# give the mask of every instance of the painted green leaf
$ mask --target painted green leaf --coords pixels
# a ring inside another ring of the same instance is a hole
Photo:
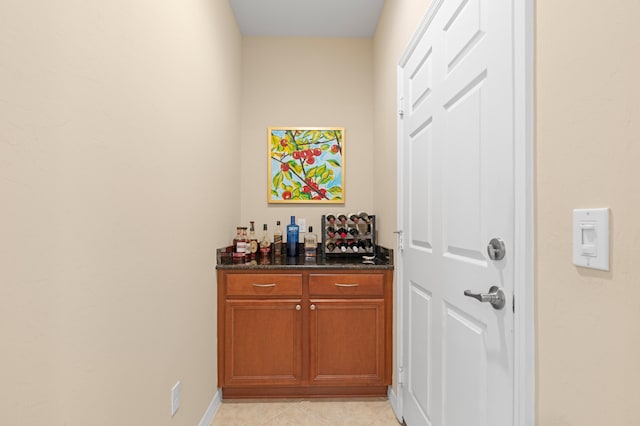
[[[291,171],[290,170],[286,172],[285,171],[285,175],[288,180],[291,181],[293,180],[293,176]]]
[[[277,172],[273,179],[273,186],[274,188],[278,188],[282,182],[283,180],[283,176],[282,172]]]
[[[278,193],[277,190],[272,189],[271,192],[272,197],[278,197]]]
[[[328,159],[327,162],[332,165],[336,167],[340,168],[341,166],[340,162],[334,159]]]
[[[337,195],[342,194],[342,190],[341,186],[334,186],[328,189],[328,191],[332,194]]]
[[[303,173],[303,169],[299,162],[298,162],[295,160],[291,160],[289,163],[290,167],[299,175],[302,175]]]
[[[300,197],[301,193],[300,189],[298,188],[297,188],[292,191],[292,198],[296,199]]]
[[[321,148],[324,152],[325,151],[329,150],[330,146],[329,144],[323,143],[325,144],[322,144]]]
[[[300,199],[305,200],[311,200],[312,197],[311,194],[303,192],[301,193],[300,194]]]
[[[317,167],[313,167],[309,169],[308,169],[305,176],[307,178],[309,178],[315,175],[315,170],[316,172]]]

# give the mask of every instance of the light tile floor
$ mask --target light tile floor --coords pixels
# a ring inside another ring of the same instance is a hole
[[[376,398],[372,399],[351,400],[328,400],[324,399],[312,400],[286,400],[252,401],[248,402],[240,401],[226,401],[222,403],[213,420],[212,426],[286,426],[290,425],[303,426],[334,426],[338,425],[351,426],[399,426],[398,422],[387,399]]]

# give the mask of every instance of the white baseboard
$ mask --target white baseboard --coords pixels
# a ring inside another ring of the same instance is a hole
[[[388,399],[389,403],[391,406],[395,416],[399,423],[403,424],[403,419],[401,414],[399,410],[397,397],[391,386],[389,386],[388,389]]]
[[[210,426],[212,423],[215,415],[221,404],[221,391],[222,390],[218,389],[204,414],[199,423],[199,426]]]

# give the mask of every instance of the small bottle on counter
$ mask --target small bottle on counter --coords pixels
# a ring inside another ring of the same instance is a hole
[[[254,259],[259,250],[259,243],[256,234],[255,235],[254,221],[250,221],[249,242],[249,253],[251,258]]]
[[[265,257],[269,255],[271,250],[271,243],[268,236],[268,231],[267,224],[263,224],[263,233],[262,238],[260,242],[260,252],[263,257]]]
[[[305,257],[316,257],[317,249],[317,241],[318,243],[317,237],[313,232],[312,226],[309,226],[308,231],[304,237],[304,247]]]
[[[295,221],[295,216],[291,216],[291,223],[287,227],[287,239],[286,243],[287,247],[287,256],[292,257],[297,256],[298,252],[299,228]]]
[[[276,228],[274,232],[274,255],[279,258],[282,254],[282,231],[280,221],[277,221],[276,226]]]
[[[236,228],[236,236],[233,241],[233,257],[240,257],[244,258],[247,252],[247,244],[246,227],[240,226]]]

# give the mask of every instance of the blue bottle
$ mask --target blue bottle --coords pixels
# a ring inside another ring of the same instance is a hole
[[[299,226],[295,222],[295,216],[291,216],[291,223],[286,227],[287,235],[287,240],[286,244],[287,248],[287,256],[292,257],[298,256],[297,255],[299,235]]]

